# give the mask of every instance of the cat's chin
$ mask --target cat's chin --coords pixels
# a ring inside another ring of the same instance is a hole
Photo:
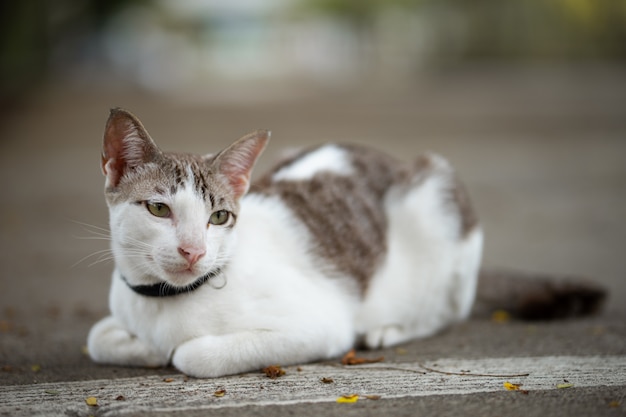
[[[168,271],[166,276],[163,280],[168,282],[172,285],[176,287],[184,287],[191,284],[200,278],[208,273],[208,271],[201,271],[193,269],[187,269],[175,271]]]

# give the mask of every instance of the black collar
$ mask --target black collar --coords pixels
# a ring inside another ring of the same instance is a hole
[[[223,270],[219,267],[200,277],[195,281],[188,285],[183,287],[175,287],[168,283],[163,281],[152,285],[131,285],[123,275],[120,275],[122,279],[129,287],[132,290],[138,294],[149,297],[167,297],[174,296],[185,293],[191,293],[213,278],[221,274]]]

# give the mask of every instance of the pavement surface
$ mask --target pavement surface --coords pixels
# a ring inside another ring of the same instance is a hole
[[[215,94],[167,96],[147,93],[128,86],[50,82],[0,115],[0,415],[148,415],[302,415],[354,415],[613,416],[626,414],[626,261],[626,69],[596,66],[580,68],[471,70],[423,78],[411,86],[366,86],[334,90],[301,85],[287,89],[269,85],[246,91],[239,87],[216,89]],[[595,317],[551,322],[495,321],[482,313],[429,339],[415,341],[396,348],[358,354],[370,358],[385,357],[383,362],[347,367],[335,361],[284,368],[287,374],[273,381],[260,372],[210,380],[189,379],[171,369],[140,369],[100,366],[91,363],[83,350],[90,325],[106,314],[111,262],[99,257],[108,244],[96,228],[108,226],[99,161],[102,130],[110,107],[123,106],[137,113],[162,148],[199,152],[215,151],[252,129],[272,128],[272,142],[257,170],[267,169],[283,149],[331,141],[347,141],[373,145],[405,159],[429,149],[448,156],[467,184],[486,231],[485,265],[541,273],[584,276],[608,288],[610,298],[603,312]],[[356,403],[336,403],[339,396],[359,394]],[[507,390],[504,383],[520,384],[519,389]],[[96,397],[97,407],[86,404],[88,397]]]

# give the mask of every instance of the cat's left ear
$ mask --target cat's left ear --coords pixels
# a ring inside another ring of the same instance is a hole
[[[228,180],[235,193],[236,198],[240,198],[248,191],[251,173],[257,159],[262,152],[270,138],[271,132],[267,130],[258,130],[243,137],[221,152],[216,156],[213,162],[217,167],[218,172],[224,175]]]

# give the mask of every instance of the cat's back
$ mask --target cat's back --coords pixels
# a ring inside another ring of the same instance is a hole
[[[437,165],[427,157],[417,158],[410,162],[402,162],[386,154],[364,146],[330,144],[303,151],[279,163],[252,186],[250,193],[265,196],[279,198],[306,228],[311,236],[312,250],[321,265],[355,278],[363,290],[376,271],[387,252],[388,217],[385,205],[388,194],[392,189],[409,189],[420,175],[424,176]]]

